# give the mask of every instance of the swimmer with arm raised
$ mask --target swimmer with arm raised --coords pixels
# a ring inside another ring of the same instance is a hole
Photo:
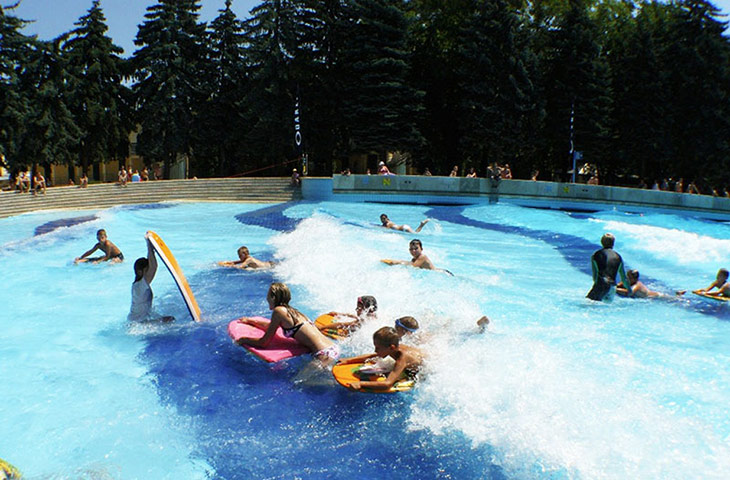
[[[429,219],[424,219],[419,225],[415,231],[408,225],[398,225],[393,222],[388,218],[387,214],[384,213],[380,215],[380,219],[381,223],[384,228],[402,231],[409,233],[417,233],[421,231],[425,224],[429,222]]]

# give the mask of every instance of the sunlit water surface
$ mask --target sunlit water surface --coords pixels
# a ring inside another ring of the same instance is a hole
[[[36,213],[0,220],[0,266],[5,273],[0,296],[0,377],[2,381],[0,456],[18,466],[28,478],[514,478],[649,479],[726,478],[730,468],[730,305],[714,304],[692,295],[678,301],[616,299],[611,305],[584,299],[590,285],[589,257],[605,230],[617,235],[616,247],[629,267],[639,269],[648,287],[665,292],[708,286],[719,266],[728,266],[730,225],[670,215],[573,214],[500,205],[448,207],[330,203],[281,205],[183,204],[120,207],[101,211]],[[312,317],[329,310],[353,311],[357,295],[375,295],[381,314],[342,345],[346,355],[371,351],[371,333],[402,315],[414,315],[422,325],[421,345],[430,355],[423,379],[413,392],[395,395],[357,394],[331,384],[327,375],[303,379],[300,372],[310,360],[302,357],[277,365],[267,365],[229,342],[226,323],[240,315],[268,315],[265,291],[272,280],[286,282],[293,290],[293,305]],[[128,324],[133,259],[146,254],[143,234],[150,228],[159,233],[174,252],[197,297],[205,321],[192,322],[168,273],[162,265],[153,283],[156,311],[177,317],[173,324]],[[456,276],[381,264],[380,258],[408,259],[409,236],[374,226],[383,211],[395,222],[416,225],[426,216],[433,220],[417,235],[433,262]],[[122,265],[73,265],[72,260],[93,245],[98,228],[104,228],[127,257]],[[216,267],[217,260],[233,259],[239,245],[247,245],[255,257],[280,261],[272,271],[250,272]],[[488,332],[478,335],[474,321],[485,313],[493,320]]]

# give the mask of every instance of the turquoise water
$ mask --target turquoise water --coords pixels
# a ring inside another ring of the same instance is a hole
[[[44,212],[0,220],[0,265],[6,273],[1,295],[0,377],[3,381],[1,457],[18,466],[28,478],[600,478],[725,478],[730,468],[730,305],[710,303],[692,295],[677,302],[619,299],[608,305],[583,298],[590,287],[589,257],[605,230],[617,235],[616,249],[650,288],[667,292],[708,286],[720,266],[728,267],[730,225],[670,215],[630,215],[608,211],[589,215],[529,209],[504,204],[466,207],[441,207],[324,202],[287,205],[191,204],[121,207],[93,212]],[[402,315],[417,316],[423,328],[422,347],[430,352],[425,378],[412,393],[395,395],[355,394],[316,377],[300,381],[305,357],[270,367],[231,344],[225,332],[228,321],[242,315],[267,314],[265,291],[272,280],[287,282],[293,290],[293,304],[312,317],[329,310],[353,311],[357,295],[374,294],[380,304],[380,320],[367,325],[342,345],[346,355],[370,351],[372,331]],[[161,265],[153,286],[156,310],[177,317],[173,325],[127,324],[133,259],[145,255],[144,232],[150,228],[161,235],[176,256],[200,302],[204,323],[192,323],[170,277]],[[380,258],[409,259],[407,245],[412,236],[374,227],[382,211],[397,223],[416,225],[425,216],[433,219],[418,236],[435,265],[452,270],[453,276],[379,263]],[[98,228],[104,228],[128,259],[121,265],[73,265],[71,260],[93,246]],[[216,267],[217,260],[233,259],[239,245],[247,245],[255,257],[281,261],[271,272],[246,272]],[[474,321],[485,313],[493,320],[489,333],[477,335]]]

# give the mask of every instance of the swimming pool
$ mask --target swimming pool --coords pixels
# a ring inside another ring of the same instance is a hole
[[[608,211],[589,215],[529,209],[505,204],[453,207],[304,202],[280,205],[188,203],[120,207],[93,212],[42,212],[0,220],[0,265],[5,273],[1,304],[0,376],[3,380],[1,457],[16,465],[30,478],[555,478],[724,478],[730,469],[730,305],[712,304],[693,296],[677,302],[616,299],[612,304],[594,303],[583,298],[591,285],[588,258],[605,230],[617,235],[616,249],[651,288],[667,292],[708,286],[720,266],[728,266],[730,225],[671,215],[630,215]],[[347,355],[371,351],[371,332],[401,315],[414,315],[422,323],[430,356],[427,375],[413,393],[393,395],[362,395],[318,381],[296,382],[305,358],[270,367],[231,343],[226,334],[227,321],[242,315],[268,314],[264,293],[273,279],[292,286],[294,305],[312,317],[330,310],[353,311],[357,295],[374,294],[380,306],[380,320],[362,328],[343,347]],[[167,272],[161,267],[153,284],[156,310],[177,317],[173,325],[127,324],[133,259],[145,255],[145,230],[157,230],[176,255],[201,306],[204,323],[192,323]],[[379,258],[408,258],[407,242],[415,237],[374,227],[382,211],[395,222],[416,225],[425,216],[433,219],[418,236],[435,265],[450,269],[456,276],[380,264]],[[123,265],[72,265],[72,259],[92,246],[101,227],[126,255]],[[255,257],[281,261],[272,272],[246,272],[216,267],[216,260],[233,259],[239,245],[247,245]],[[477,335],[474,321],[484,313],[493,320],[489,333]]]

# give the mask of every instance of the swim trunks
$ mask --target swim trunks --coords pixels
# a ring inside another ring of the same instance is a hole
[[[125,260],[123,255],[122,252],[121,252],[116,255],[111,257],[110,259],[117,259],[117,258],[121,261]]]

